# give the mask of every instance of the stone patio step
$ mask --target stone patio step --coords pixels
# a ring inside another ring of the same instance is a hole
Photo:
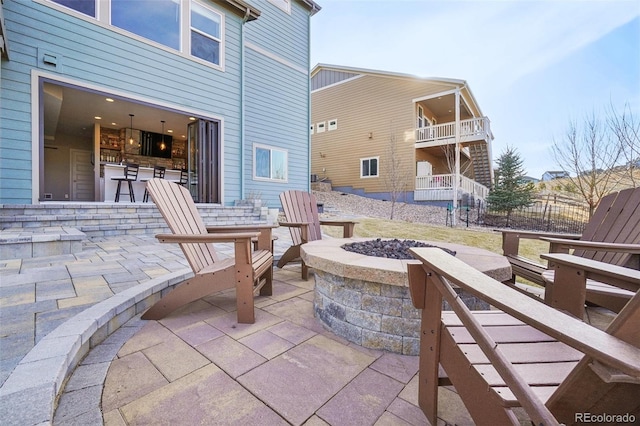
[[[46,227],[42,228],[11,228],[0,231],[0,259],[32,258],[36,257],[72,254],[82,251],[82,241],[86,239],[86,234],[72,227]]]

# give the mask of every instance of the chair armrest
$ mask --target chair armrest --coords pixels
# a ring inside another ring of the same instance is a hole
[[[319,220],[320,225],[335,226],[343,226],[343,238],[349,238],[353,237],[353,233],[355,225],[359,222],[356,221],[348,220]]]
[[[235,242],[241,240],[247,240],[250,242],[252,238],[257,238],[261,234],[258,232],[246,232],[242,233],[218,233],[193,235],[185,234],[157,234],[156,237],[161,243],[212,243]]]
[[[436,248],[413,248],[409,250],[424,264],[427,275],[434,274],[446,278],[443,282],[450,282],[457,285],[466,291],[520,320],[564,343],[633,377],[640,378],[640,349],[563,312],[557,310],[515,290],[487,276],[458,259]],[[638,278],[638,272],[630,275],[632,279]]]
[[[298,227],[300,228],[311,225],[311,222],[279,222],[280,227],[281,226],[288,227]]]
[[[277,224],[254,224],[249,225],[235,225],[227,226],[207,225],[206,227],[207,231],[211,233],[226,232],[258,232],[262,230],[268,230],[276,228],[280,225]]]
[[[626,252],[632,254],[640,254],[640,244],[613,243],[589,241],[584,241],[580,240],[578,241],[560,238],[547,238],[546,237],[540,239],[548,242],[551,244],[551,248],[550,252],[555,253],[562,251],[564,253],[571,249],[578,249],[598,251],[617,252]]]
[[[502,243],[503,255],[508,256],[514,256],[518,255],[520,239],[535,239],[552,238],[573,239],[577,240],[582,236],[579,234],[571,234],[549,233],[533,231],[509,230],[499,230],[502,234]]]
[[[640,289],[640,271],[620,266],[610,264],[564,253],[551,253],[547,254],[542,254],[541,257],[555,264],[571,268],[586,278],[601,282],[631,291],[636,292]]]
[[[259,233],[259,236],[253,238],[256,250],[267,250],[273,252],[273,246],[272,241],[274,238],[271,231],[279,226],[276,224],[258,224],[254,225],[250,225],[213,226],[207,226],[207,232],[214,234],[220,233],[249,232],[255,232]]]

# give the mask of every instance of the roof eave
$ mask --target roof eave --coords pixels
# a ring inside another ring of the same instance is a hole
[[[246,21],[252,21],[257,19],[261,14],[260,10],[259,10],[245,2],[241,0],[213,0],[219,3],[225,4],[231,7],[236,12],[240,15],[243,16]]]

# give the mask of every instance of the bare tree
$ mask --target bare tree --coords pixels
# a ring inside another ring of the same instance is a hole
[[[613,105],[610,105],[608,117],[608,125],[617,138],[622,148],[622,154],[625,160],[625,169],[630,182],[633,187],[637,187],[639,182],[634,173],[636,169],[640,168],[640,120],[635,116],[628,103],[624,105],[621,113],[617,112]]]
[[[621,157],[622,147],[617,137],[610,131],[608,126],[593,114],[586,116],[583,122],[579,123],[574,120],[569,123],[569,127],[563,139],[553,141],[552,151],[556,161],[563,171],[567,172],[571,183],[579,194],[589,206],[590,217],[603,196],[611,192],[621,178],[615,169]]]
[[[408,181],[411,177],[410,168],[404,168],[397,145],[397,139],[392,128],[389,139],[389,144],[387,148],[386,157],[384,163],[384,180],[386,188],[389,191],[391,204],[390,219],[393,220],[398,201],[407,191]]]
[[[455,166],[455,144],[448,144],[446,145],[442,145],[441,148],[446,160],[447,168],[450,174],[455,174],[456,167]],[[471,162],[465,162],[467,163],[461,164],[461,168],[460,173],[466,176],[472,164]]]

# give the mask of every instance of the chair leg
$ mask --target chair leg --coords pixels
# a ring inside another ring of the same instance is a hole
[[[121,182],[122,181],[118,180],[117,188],[116,191],[115,198],[114,202],[119,202],[121,186]]]
[[[145,190],[143,198],[143,202],[148,202],[149,194],[146,188],[145,189]]]
[[[128,180],[128,184],[130,199],[131,202],[135,202],[135,195],[133,191],[132,181]]]
[[[273,284],[272,286],[273,280],[273,267],[271,267],[268,271],[263,274],[263,278],[264,277],[266,281],[262,288],[260,290],[259,294],[262,296],[271,296],[273,293]]]

